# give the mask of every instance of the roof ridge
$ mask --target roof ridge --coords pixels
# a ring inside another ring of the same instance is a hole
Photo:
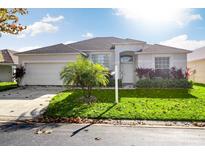
[[[99,38],[113,38],[118,39],[125,40],[125,39],[117,37],[111,36],[107,36],[109,37],[95,37],[87,39],[85,39],[75,42],[67,44],[65,45],[68,45],[77,43],[81,43],[81,42],[93,40]]]
[[[191,51],[193,50],[189,50],[181,48],[169,46],[165,45],[157,44],[152,44],[155,45],[162,46],[170,48],[183,50],[187,51]]]
[[[64,45],[63,43],[57,43],[59,44],[55,44],[47,46],[37,48],[28,50],[26,51],[24,51],[16,53],[16,54],[28,52],[33,51],[37,49],[41,49],[49,47],[51,47],[59,45]],[[65,45],[65,46],[66,46],[67,45]]]
[[[200,47],[193,50],[195,51],[205,48],[205,46]]]

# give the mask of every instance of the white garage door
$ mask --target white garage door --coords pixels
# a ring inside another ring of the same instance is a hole
[[[23,80],[23,85],[62,85],[62,81],[60,78],[60,73],[63,68],[66,64],[67,63],[29,63],[25,64],[26,73]]]

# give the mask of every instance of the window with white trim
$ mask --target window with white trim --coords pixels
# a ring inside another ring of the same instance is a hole
[[[170,63],[170,58],[168,57],[155,57],[155,69],[169,69]]]
[[[121,63],[132,63],[133,61],[133,56],[128,55],[124,55],[120,57],[120,59]]]
[[[92,54],[91,56],[91,60],[95,63],[97,63],[102,65],[108,68],[109,68],[110,65],[109,60],[109,54]]]

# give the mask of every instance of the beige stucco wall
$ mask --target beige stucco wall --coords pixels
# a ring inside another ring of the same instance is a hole
[[[187,65],[187,55],[185,54],[152,54],[148,53],[146,54],[138,54],[138,67],[147,68],[153,68],[154,70],[155,66],[155,57],[170,57],[170,69],[171,67],[182,68],[185,72]]]
[[[0,65],[0,82],[8,82],[12,81],[12,66],[4,65]]]
[[[174,66],[178,68],[182,68],[184,70],[186,69],[187,63],[187,58],[186,54],[153,54],[149,53],[145,54],[144,53],[140,53],[135,55],[134,67],[154,68],[155,66],[155,60],[154,62],[155,57],[163,56],[167,56],[170,57],[170,67],[172,67]],[[19,56],[19,64],[21,64],[23,65],[27,63],[55,63],[59,64],[60,63],[64,63],[64,64],[69,61],[75,61],[77,56],[77,54],[47,54],[43,55],[23,55]],[[95,51],[90,51],[86,53],[93,54],[99,54],[108,53],[110,56],[110,70],[114,70],[115,59],[117,59],[118,59],[119,73],[120,73],[120,58],[118,57],[116,58],[115,56],[115,52],[119,52],[120,53],[126,51],[135,51],[139,50],[142,45],[131,44],[127,45],[128,44],[125,44],[121,45],[116,45],[115,51],[99,51],[101,52]]]
[[[137,67],[146,68],[151,68],[155,69],[155,57],[170,57],[170,68],[173,67],[175,67],[183,70],[184,71],[186,70],[187,64],[187,54],[185,53],[181,53],[163,54],[154,52],[156,53],[152,54],[154,53],[150,53],[136,52],[134,57],[135,59],[134,64],[137,69]],[[118,52],[119,54],[125,51],[137,51],[142,48],[143,48],[144,43],[140,44],[117,44],[115,48],[115,52]],[[120,66],[120,60],[118,60],[117,65]],[[120,59],[120,57],[116,57],[114,56],[115,59]],[[135,82],[137,79],[136,74],[135,76]],[[121,71],[120,68],[119,71]],[[114,59],[113,62],[114,64]]]
[[[45,55],[41,54],[43,55],[19,55],[19,64],[24,65],[24,63],[31,63],[36,62],[34,63],[41,62],[45,63],[48,62],[62,62],[64,63],[70,61],[75,61],[78,54],[48,54],[50,55],[46,54]]]
[[[194,80],[192,81],[200,83],[205,83],[205,58],[204,60],[200,60],[196,61],[188,62],[188,68],[190,68],[191,73],[190,80]]]
[[[155,57],[162,57],[167,56],[165,57],[170,57],[170,67],[183,68],[181,69],[185,70],[187,66],[187,57],[186,53],[178,54],[179,53],[167,54],[161,54],[153,53],[155,54],[149,53],[138,52],[136,56],[136,64],[138,67],[151,68],[155,68]],[[116,45],[116,49],[115,50],[120,53],[120,52],[127,51],[136,51],[143,47],[143,44],[118,44],[120,45]]]

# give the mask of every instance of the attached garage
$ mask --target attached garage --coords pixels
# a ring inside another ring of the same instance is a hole
[[[62,81],[60,78],[60,73],[63,68],[66,64],[67,63],[27,63],[25,64],[26,74],[23,80],[23,84],[26,85],[62,85]]]
[[[51,46],[32,50],[24,52],[19,53],[17,54],[19,58],[19,64],[25,67],[25,72],[26,72],[22,80],[21,85],[62,85],[63,83],[61,79],[60,78],[60,73],[65,65],[69,62],[73,62],[76,61],[77,56],[84,54],[75,49],[63,44],[59,44],[57,45]]]

